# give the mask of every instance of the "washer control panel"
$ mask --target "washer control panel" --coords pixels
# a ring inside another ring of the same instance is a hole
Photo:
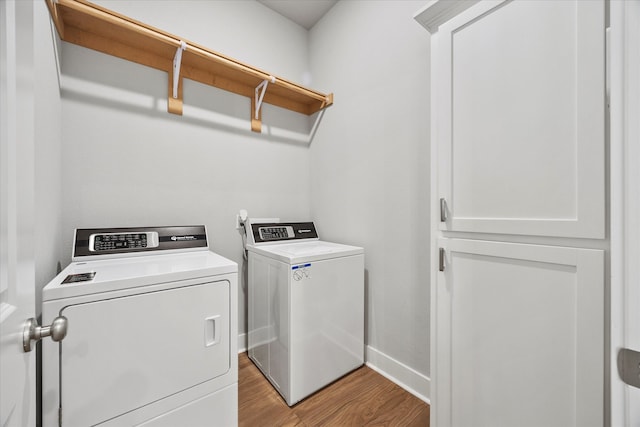
[[[298,222],[294,223],[251,223],[251,231],[254,244],[281,243],[285,241],[314,240],[318,240],[318,234],[313,222]]]
[[[280,239],[294,238],[295,236],[292,226],[269,226],[267,227],[259,227],[259,233],[260,237],[263,241],[282,240]]]

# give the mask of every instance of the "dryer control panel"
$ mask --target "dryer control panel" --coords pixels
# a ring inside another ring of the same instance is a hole
[[[149,248],[156,248],[159,244],[159,235],[155,230],[150,232],[113,233],[97,233],[89,235],[89,252],[99,252],[118,249]]]
[[[208,250],[206,230],[204,225],[196,226],[133,227],[123,228],[77,229],[75,233],[72,261],[77,261],[83,259],[109,258],[145,254],[170,250],[175,251]]]
[[[251,230],[253,241],[257,245],[271,243],[281,243],[285,241],[314,240],[318,240],[318,234],[313,222],[297,222],[293,223],[251,223]]]

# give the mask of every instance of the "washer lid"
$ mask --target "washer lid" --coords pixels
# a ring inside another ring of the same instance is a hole
[[[294,264],[335,258],[354,255],[363,254],[364,248],[323,241],[306,241],[306,242],[282,244],[277,244],[266,246],[248,246],[247,250],[257,253],[289,263]]]
[[[73,262],[43,288],[43,302],[63,298],[100,293],[164,283],[214,276],[231,273],[237,273],[238,269],[236,263],[217,254],[207,251],[141,256],[134,257],[97,260],[82,262]]]

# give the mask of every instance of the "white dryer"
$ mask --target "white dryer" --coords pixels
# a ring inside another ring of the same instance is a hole
[[[327,242],[319,240],[314,224],[310,223],[251,223],[247,226],[248,274],[248,355],[290,406],[360,366],[364,363],[364,248]]]
[[[205,226],[182,227],[150,227],[76,230],[72,263],[43,289],[43,322],[48,325],[60,316],[67,324],[67,335],[58,343],[48,340],[42,341],[43,367],[42,401],[44,426],[216,426],[237,426],[237,270],[237,264],[209,251]]]

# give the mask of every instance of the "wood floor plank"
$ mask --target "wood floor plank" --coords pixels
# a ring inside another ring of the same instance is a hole
[[[329,426],[376,426],[429,427],[429,405],[414,396],[369,368],[364,366],[354,371],[290,408],[259,370],[245,354],[239,354],[239,427],[284,426],[306,427]]]
[[[295,413],[289,410],[286,404],[275,390],[256,367],[252,363],[245,354],[239,356],[239,426],[304,426]]]
[[[296,407],[296,413],[310,425],[328,425],[332,423],[339,423],[343,425],[365,425],[373,418],[385,399],[385,395],[390,389],[389,381],[376,374],[372,376],[369,368],[363,367],[327,387],[303,402]]]

